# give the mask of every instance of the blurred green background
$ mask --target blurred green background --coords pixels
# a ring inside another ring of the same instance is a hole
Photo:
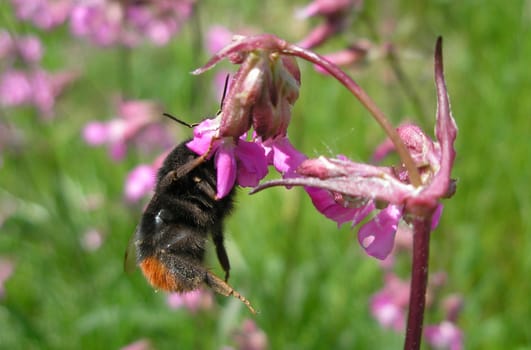
[[[294,9],[305,2],[276,2],[200,1],[198,14],[167,47],[143,45],[130,51],[126,64],[119,48],[100,49],[72,37],[66,25],[45,33],[16,20],[8,3],[0,3],[0,26],[21,34],[36,34],[44,43],[43,66],[51,71],[67,67],[81,70],[81,76],[59,99],[54,120],[42,121],[32,108],[1,109],[2,122],[11,124],[21,133],[21,146],[3,150],[0,172],[0,215],[10,212],[0,227],[0,257],[14,261],[15,271],[5,284],[5,294],[0,303],[0,349],[117,349],[144,337],[157,349],[220,349],[223,345],[234,346],[233,333],[245,318],[252,318],[267,335],[270,349],[402,349],[403,335],[382,329],[370,315],[368,300],[382,285],[382,272],[376,260],[366,257],[356,240],[357,229],[341,228],[317,213],[301,189],[271,189],[249,197],[246,189],[238,190],[237,209],[226,224],[228,251],[232,264],[231,284],[249,299],[261,313],[253,317],[236,299],[216,297],[214,309],[193,314],[185,310],[170,310],[163,293],[155,293],[138,272],[130,276],[122,273],[123,253],[142,212],[143,203],[128,205],[123,198],[124,177],[139,163],[150,163],[157,154],[145,155],[130,149],[125,161],[113,162],[104,147],[88,147],[81,138],[81,129],[90,120],[107,120],[114,115],[113,97],[121,93],[130,98],[157,100],[171,113],[193,123],[215,113],[220,102],[207,95],[213,71],[196,78],[188,73],[208,60],[207,52],[197,52],[198,22],[204,33],[214,22],[235,31],[250,27],[254,32],[270,32],[295,43],[319,20],[294,20]],[[365,65],[349,72],[397,125],[407,117],[432,132],[436,105],[433,83],[433,48],[437,35],[443,35],[446,77],[454,115],[459,127],[456,164],[452,175],[458,180],[456,196],[446,202],[441,224],[432,236],[430,271],[446,271],[449,277],[442,293],[462,293],[465,306],[458,323],[465,335],[465,349],[531,349],[531,220],[530,156],[531,114],[531,2],[425,1],[367,1],[344,33],[316,50],[322,54],[342,47],[351,40],[364,37],[376,43],[393,42],[403,69],[419,97],[426,114],[421,116],[384,57],[370,57]],[[300,62],[303,77],[300,98],[294,108],[290,134],[294,144],[309,156],[344,154],[355,160],[367,160],[384,135],[360,104],[334,80],[316,73],[309,64]],[[86,251],[81,243],[84,233],[93,227],[104,233],[104,242],[98,250]],[[190,131],[168,122],[178,144]],[[427,312],[427,322],[440,322],[442,313]],[[95,197],[102,201],[95,211],[86,209]],[[216,259],[210,255],[207,265],[220,272]]]

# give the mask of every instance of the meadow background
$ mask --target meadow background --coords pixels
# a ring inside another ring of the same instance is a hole
[[[71,35],[67,24],[46,32],[16,18],[9,1],[0,1],[0,27],[22,35],[35,34],[43,43],[42,67],[49,70],[75,69],[80,75],[58,98],[53,118],[42,119],[33,107],[1,108],[0,123],[9,127],[0,151],[0,258],[13,264],[13,272],[5,282],[0,302],[0,349],[117,349],[140,339],[148,340],[154,349],[219,349],[225,346],[237,347],[235,333],[249,317],[266,334],[270,349],[402,349],[403,335],[381,328],[369,312],[369,298],[382,287],[383,273],[376,260],[366,256],[356,241],[357,230],[337,226],[316,212],[302,190],[271,189],[249,197],[247,188],[239,190],[236,210],[226,224],[227,245],[232,264],[231,284],[251,300],[260,313],[254,317],[236,300],[216,296],[212,308],[195,312],[169,308],[164,294],[152,291],[138,271],[130,276],[123,272],[123,254],[148,197],[133,204],[124,201],[124,183],[128,173],[139,163],[152,163],[158,152],[141,152],[131,146],[122,162],[111,159],[105,147],[89,147],[81,136],[84,125],[93,120],[107,121],[115,116],[116,96],[159,101],[164,110],[192,123],[214,114],[220,103],[210,91],[215,71],[196,77],[188,74],[209,58],[201,42],[212,24],[222,25],[233,31],[271,32],[293,43],[303,38],[319,19],[295,20],[294,10],[306,4],[302,1],[212,1],[199,1],[197,16],[189,20],[167,46],[143,44],[127,52],[117,47],[101,48]],[[424,116],[397,80],[386,57],[369,57],[364,64],[348,71],[396,124],[408,118],[432,132],[436,105],[433,81],[433,48],[437,35],[443,35],[446,77],[454,115],[459,127],[454,175],[458,182],[456,195],[446,202],[441,224],[432,235],[430,271],[445,271],[449,277],[441,293],[460,293],[465,304],[457,323],[464,333],[466,349],[531,349],[531,185],[530,139],[531,131],[531,1],[424,1],[366,1],[344,33],[316,50],[322,54],[342,47],[352,39],[367,38],[376,44],[394,43],[403,70],[420,98]],[[333,79],[316,73],[309,64],[300,62],[302,83],[289,131],[293,144],[310,156],[344,154],[355,160],[367,160],[385,136],[361,105]],[[177,144],[190,134],[189,130],[160,118]],[[103,242],[97,249],[87,249],[83,239],[90,229],[101,233]],[[427,322],[440,322],[441,312],[427,312]],[[210,255],[207,264],[219,273],[216,258]]]

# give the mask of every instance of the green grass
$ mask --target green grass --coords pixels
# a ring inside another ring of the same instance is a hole
[[[187,74],[208,58],[204,52],[198,60],[191,49],[194,35],[189,27],[165,49],[146,46],[130,51],[127,67],[118,49],[101,50],[73,40],[65,29],[38,34],[45,43],[44,67],[51,69],[78,68],[83,75],[59,101],[56,118],[45,123],[30,108],[1,110],[0,118],[19,129],[24,143],[18,150],[2,150],[3,165],[0,169],[0,208],[13,207],[17,210],[0,227],[0,255],[16,261],[15,273],[6,283],[6,295],[0,302],[0,349],[115,349],[141,338],[148,338],[157,349],[218,349],[223,345],[233,345],[231,335],[244,318],[252,317],[267,334],[271,349],[401,349],[404,336],[381,329],[369,314],[368,299],[382,284],[382,273],[376,261],[365,256],[356,241],[356,230],[341,229],[315,212],[302,190],[271,189],[252,196],[240,189],[235,214],[227,221],[228,249],[233,265],[231,283],[261,311],[255,318],[235,300],[218,297],[214,310],[192,314],[167,308],[163,293],[154,293],[138,272],[130,276],[122,272],[123,254],[128,240],[142,213],[142,204],[131,206],[122,201],[124,176],[139,162],[149,162],[155,157],[130,152],[124,162],[112,163],[104,148],[88,148],[79,136],[85,122],[112,116],[112,99],[120,89],[132,97],[161,101],[170,112],[192,122],[213,114],[218,104],[196,88],[207,89],[212,72],[198,78]],[[420,117],[395,80],[389,80],[390,69],[386,60],[376,59],[352,74],[396,124],[408,116],[432,131],[435,111],[432,52],[436,36],[443,35],[446,76],[454,115],[459,127],[454,177],[458,179],[457,195],[446,202],[441,224],[432,237],[431,271],[444,270],[448,273],[447,293],[462,293],[466,303],[458,325],[464,330],[466,349],[531,349],[531,306],[529,302],[531,267],[531,203],[529,141],[531,133],[530,2],[514,1],[509,5],[468,0],[463,2],[435,1],[420,5],[415,1],[369,2],[346,36],[350,38],[369,36],[367,17],[374,23],[382,40],[391,40],[403,54],[401,62],[428,113]],[[309,156],[344,154],[356,160],[366,160],[384,135],[357,102],[333,80],[316,74],[310,65],[301,62],[303,83],[289,131],[294,143]],[[307,31],[306,24],[292,20],[292,6],[277,0],[265,10],[252,1],[240,11],[236,1],[201,3],[202,28],[213,22],[223,24],[234,30],[246,25],[296,41]],[[93,252],[83,251],[80,241],[85,230],[95,227],[105,232],[104,246]],[[28,25],[14,21],[6,4],[0,4],[0,26],[21,33],[38,32]],[[102,196],[102,205],[95,210],[86,210],[89,196]],[[168,123],[175,131],[177,144],[188,132]],[[346,37],[334,41],[319,52],[341,46]],[[396,30],[386,32],[384,23],[395,21]],[[211,256],[208,264],[219,272],[215,259]],[[428,320],[437,321],[437,315],[427,314]]]

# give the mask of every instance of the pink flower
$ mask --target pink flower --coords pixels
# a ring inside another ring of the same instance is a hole
[[[347,66],[347,67],[354,66],[362,62],[369,53],[372,44],[365,40],[360,40],[360,41],[342,50],[330,53],[322,56],[327,59],[327,60],[337,65],[342,67]],[[328,74],[326,71],[317,65],[314,65],[315,70],[320,73],[324,74]]]
[[[17,44],[20,54],[25,61],[30,63],[39,62],[42,56],[42,52],[43,52],[41,43],[37,37],[31,36],[28,36],[19,38]]]
[[[148,339],[141,339],[127,345],[123,346],[120,350],[153,350],[154,348],[151,343]]]
[[[19,19],[32,22],[36,26],[44,30],[48,30],[63,23],[69,15],[72,1],[70,0],[11,0],[12,3],[15,9],[16,14]]]
[[[398,332],[403,331],[405,324],[405,319],[409,297],[409,283],[401,280],[395,275],[391,273],[388,273],[385,278],[385,284],[383,289],[374,295],[371,299],[370,305],[371,313],[376,320],[385,328],[390,328]]]
[[[233,36],[233,33],[225,27],[221,26],[215,26],[210,27],[207,33],[205,43],[207,51],[211,54],[213,54],[219,51],[224,47],[230,44]]]
[[[185,308],[191,312],[194,313],[201,309],[210,309],[213,304],[213,297],[211,292],[203,289],[198,289],[193,291],[184,293],[170,293],[167,298],[167,303],[170,308],[173,309]]]
[[[355,1],[351,0],[314,0],[309,4],[305,7],[297,11],[296,16],[300,18],[306,18],[319,15],[324,16],[331,16],[336,15],[343,12],[348,12],[354,5]]]
[[[354,7],[358,7],[361,6],[361,1],[349,0],[315,0],[309,4],[296,12],[296,17],[303,19],[304,18],[320,15],[326,19],[324,23],[316,27],[303,39],[297,45],[304,48],[312,48],[321,44],[334,35],[342,30],[346,27],[348,16]]]
[[[246,319],[239,330],[235,332],[234,336],[234,340],[237,345],[237,349],[246,350],[264,350],[268,348],[268,343],[267,336],[264,331],[259,328],[253,320]]]
[[[61,94],[64,87],[76,78],[77,74],[68,72],[52,74],[40,69],[30,71],[9,70],[0,77],[0,105],[11,107],[25,105],[34,105],[38,110],[42,116],[49,118],[53,116],[56,99]]]
[[[30,103],[32,99],[33,91],[28,75],[24,71],[11,70],[4,73],[0,78],[0,104],[5,107],[16,106]]]
[[[133,170],[128,174],[125,185],[125,196],[128,202],[135,202],[154,189],[156,181],[156,169],[149,165],[139,165]]]
[[[101,122],[93,121],[86,124],[82,132],[84,140],[90,145],[95,146],[105,144],[108,146],[110,156],[115,160],[119,160],[123,158],[127,151],[127,144],[136,139],[143,135],[144,147],[148,147],[148,142],[158,146],[167,146],[167,138],[164,132],[157,130],[157,137],[149,137],[149,134],[141,133],[156,125],[154,124],[159,120],[162,110],[158,104],[150,101],[136,100],[121,101],[117,107],[117,111],[118,117],[106,122]]]
[[[83,235],[81,239],[81,244],[83,248],[87,251],[91,252],[95,251],[99,249],[103,243],[103,237],[102,233],[98,230],[94,228],[91,228],[86,231]]]
[[[255,186],[267,173],[268,162],[262,143],[266,141],[285,137],[291,116],[291,107],[297,98],[300,79],[300,73],[294,58],[271,54],[275,51],[267,49],[268,42],[276,39],[268,34],[254,37],[239,37],[219,52],[204,66],[193,72],[199,74],[209,69],[222,59],[227,57],[241,66],[232,79],[229,90],[220,112],[216,118],[205,120],[194,129],[194,139],[186,145],[195,152],[202,155],[208,153],[209,158],[214,153],[218,179],[217,195],[219,199],[229,193],[236,182],[242,186]],[[247,142],[247,136],[254,127],[253,139]]]
[[[191,0],[162,0],[154,2],[116,2],[100,0],[96,0],[89,2],[81,2],[73,7],[71,18],[71,32],[78,37],[86,37],[94,43],[101,46],[108,46],[117,45],[134,46],[140,43],[142,38],[146,38],[157,45],[165,45],[179,32],[182,24],[192,15],[195,1]]]
[[[427,341],[433,348],[438,349],[455,350],[459,350],[463,349],[463,335],[460,329],[453,323],[449,321],[444,321],[437,325],[429,325],[425,327],[424,332]]]
[[[86,3],[78,3],[72,10],[70,24],[71,31],[75,36],[82,37],[87,37],[96,44],[103,46],[109,46],[115,44],[120,38],[121,23],[123,16],[122,8],[118,2],[93,1]]]
[[[333,158],[320,157],[316,159],[305,160],[297,169],[298,177],[272,181],[260,186],[257,190],[276,185],[314,187],[326,190],[335,201],[356,212],[364,212],[361,208],[372,204],[374,209],[381,208],[374,218],[362,226],[358,236],[360,243],[369,255],[383,260],[392,250],[395,234],[399,221],[409,215],[431,215],[433,228],[438,224],[441,210],[439,200],[452,196],[455,191],[455,183],[450,177],[455,155],[453,146],[456,136],[457,128],[451,113],[443,75],[441,42],[438,41],[435,58],[435,77],[438,101],[436,132],[437,141],[433,141],[417,126],[410,124],[398,128],[398,135],[409,153],[419,174],[421,184],[412,185],[409,173],[402,164],[396,167],[381,167],[349,161],[343,157]],[[345,215],[341,212],[341,216],[333,217],[339,224],[343,222]],[[326,206],[314,201],[318,210],[322,211]]]
[[[267,173],[267,162],[264,149],[259,145],[255,143],[246,141],[242,138],[234,140],[233,138],[228,137],[217,139],[214,136],[218,129],[219,118],[214,119],[207,119],[194,128],[194,139],[187,143],[188,148],[198,154],[204,154],[208,151],[215,155],[214,161],[217,172],[217,198],[222,198],[227,195],[237,182],[240,186],[254,187]]]

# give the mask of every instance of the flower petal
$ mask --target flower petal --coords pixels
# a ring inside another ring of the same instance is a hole
[[[439,223],[440,219],[442,215],[443,209],[443,205],[441,204],[439,204],[432,215],[431,230],[432,231],[434,231],[437,227]]]
[[[257,185],[261,179],[265,177],[268,171],[267,166],[268,166],[264,149],[256,143],[239,140],[238,144],[235,149],[235,155],[237,159],[238,168],[237,181],[238,185],[245,187],[253,187]]]
[[[214,119],[207,119],[203,120],[200,124],[194,127],[194,138],[186,144],[189,149],[200,155],[202,155],[208,151],[210,147],[212,147],[211,152],[215,148],[212,144],[212,140],[216,135],[219,128],[219,117]]]
[[[236,179],[236,174],[237,166],[235,157],[234,152],[234,144],[226,142],[221,144],[216,153],[215,159],[215,163],[217,171],[217,192],[216,196],[218,199],[224,197],[231,191],[234,186]]]
[[[296,170],[303,161],[307,158],[304,154],[300,152],[292,145],[287,137],[282,137],[274,140],[271,144],[273,152],[273,156],[272,161],[274,166],[276,170],[280,172],[284,178],[294,177]]]
[[[310,197],[314,205],[318,211],[328,218],[338,223],[339,226],[346,222],[352,222],[353,226],[357,224],[367,216],[370,211],[374,209],[374,204],[371,202],[367,205],[361,207],[355,208],[344,207],[335,201],[330,192],[322,189],[311,187],[304,187]]]
[[[377,216],[362,226],[359,231],[358,236],[358,240],[361,245],[369,255],[383,260],[389,255],[393,247],[395,234],[397,229],[398,223],[402,215],[402,210],[400,207],[393,205],[389,205],[387,208],[379,212]]]

